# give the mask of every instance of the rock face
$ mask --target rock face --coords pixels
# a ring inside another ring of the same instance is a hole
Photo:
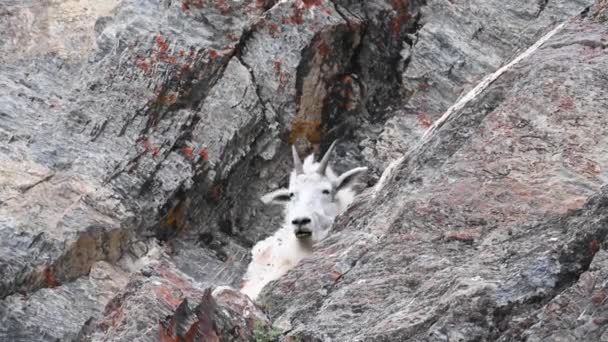
[[[608,176],[606,121],[605,115],[608,86],[604,71],[608,64],[605,53],[606,21],[598,18],[598,6],[569,22],[538,50],[502,75],[481,94],[445,119],[397,164],[381,186],[367,192],[353,208],[336,223],[334,235],[318,246],[315,256],[266,289],[262,301],[276,324],[291,330],[290,334],[312,340],[394,341],[399,340],[462,341],[521,340],[596,340],[605,334],[604,302],[603,251],[595,258],[606,236],[606,188],[600,191]]]
[[[64,0],[51,2],[5,1],[0,7],[0,97],[0,341],[178,341],[230,341],[298,338],[311,341],[418,340],[441,341],[606,340],[607,257],[605,252],[608,154],[607,124],[608,3],[603,0],[510,1],[304,0],[271,1]],[[315,254],[279,280],[266,286],[258,306],[235,290],[248,263],[250,247],[281,224],[280,208],[261,206],[259,195],[286,184],[290,166],[289,144],[295,143],[301,152],[322,151],[340,136],[335,165],[338,172],[363,164],[372,168],[367,189],[336,223],[334,233],[315,248]],[[551,31],[550,39],[492,81],[480,94],[442,115],[485,77],[513,59]]]

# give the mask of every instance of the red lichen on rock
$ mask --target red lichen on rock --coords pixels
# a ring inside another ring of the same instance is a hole
[[[402,13],[403,11],[407,11],[407,10],[409,6],[409,1],[407,0],[391,0],[391,5],[393,9],[399,13]]]
[[[592,240],[590,243],[590,250],[592,255],[594,255],[598,252],[600,248],[600,244],[599,244],[598,240]]]
[[[327,57],[328,56],[330,52],[330,48],[328,44],[323,40],[321,40],[318,45],[318,50],[319,54],[323,57]]]
[[[189,64],[185,63],[187,64],[182,64],[178,73],[178,77],[180,77],[187,73],[191,70],[191,68],[190,64]]]
[[[195,338],[197,334],[199,327],[199,322],[197,321],[198,322],[194,322],[187,332],[184,337],[184,341],[187,342],[194,342],[196,341]]]
[[[430,88],[430,83],[429,85],[428,80],[424,79],[421,83],[418,84],[417,89],[421,91],[428,91]]]
[[[220,13],[224,15],[229,13],[228,12],[230,11],[230,7],[227,3],[226,0],[217,0],[217,7],[220,11]]]
[[[459,241],[468,243],[472,243],[475,239],[479,238],[479,232],[475,230],[467,229],[463,229],[465,230],[461,230],[446,232],[444,235],[444,239],[447,241]]]
[[[43,272],[43,279],[47,286],[53,288],[61,285],[59,281],[57,279],[50,267],[47,267]]]
[[[239,36],[235,33],[234,32],[230,32],[226,34],[226,35],[230,41],[235,42],[236,42],[240,40]]]
[[[560,109],[567,110],[571,110],[575,107],[573,99],[570,97],[566,97],[562,99],[561,100],[559,106]]]
[[[290,77],[289,73],[284,72],[280,74],[279,81],[279,86],[277,90],[279,92],[284,92],[290,78]]]
[[[193,159],[193,154],[194,150],[192,147],[188,146],[184,146],[181,148],[181,152],[189,159]]]
[[[304,22],[303,13],[303,9],[302,9],[298,7],[294,6],[294,10],[292,15],[288,17],[288,22],[293,23],[291,24],[299,25],[303,23]]]
[[[275,71],[275,74],[279,80],[279,85],[277,91],[279,92],[283,92],[286,86],[289,79],[289,73],[285,72],[282,71],[282,65],[281,61],[274,61],[273,63],[273,67]]]
[[[604,288],[602,288],[592,296],[591,301],[595,306],[603,304],[608,296],[608,289]]]
[[[212,61],[215,61],[219,56],[219,55],[218,51],[212,48],[209,48],[208,50],[209,56]]]
[[[160,286],[155,288],[155,292],[157,296],[163,300],[163,301],[171,306],[175,309],[184,300],[181,298],[177,298],[179,297],[174,296],[171,290],[163,286]]]
[[[144,151],[146,152],[151,151],[153,156],[155,157],[158,156],[160,152],[160,148],[151,143],[148,138],[145,138],[143,141]]]
[[[146,58],[141,57],[137,57],[135,61],[136,66],[137,66],[144,71],[145,75],[149,73],[151,69],[151,65],[150,61]]]
[[[276,38],[278,35],[280,27],[277,23],[270,23],[268,26],[268,31],[270,35],[274,38]]]
[[[307,8],[309,8],[315,6],[320,6],[323,4],[323,0],[302,0],[302,1]]]
[[[173,337],[172,338],[175,322],[172,320],[168,328],[165,328],[162,323],[162,322],[159,321],[159,341],[162,342],[179,342],[180,340],[179,336]]]
[[[202,8],[204,4],[204,0],[182,0],[181,4],[181,8],[183,11],[187,11],[191,9],[191,6],[198,8]]]
[[[175,56],[164,56],[162,60],[169,64],[176,64],[177,60],[177,57]]]
[[[282,62],[280,61],[274,61],[273,63],[273,67],[277,76],[280,76],[282,72]]]
[[[107,331],[109,328],[113,327],[117,327],[122,320],[123,316],[123,311],[121,307],[117,307],[115,308],[111,308],[113,309],[109,312],[106,311],[103,319],[99,322],[99,326],[103,331]]]
[[[391,0],[391,5],[393,9],[397,14],[391,18],[388,25],[389,31],[395,35],[400,35],[402,26],[408,21],[411,17],[408,10],[409,8],[409,0]]]
[[[211,197],[215,202],[219,202],[221,198],[221,194],[222,190],[221,189],[221,185],[218,184],[214,186],[213,187],[211,191]]]
[[[206,149],[202,148],[199,151],[199,155],[203,161],[204,159],[206,162],[209,158],[208,151]]]
[[[162,55],[166,55],[166,53],[169,47],[169,44],[165,38],[160,34],[158,34],[155,38],[155,42],[158,49],[159,55],[164,56]]]
[[[146,151],[146,152],[152,149],[152,145],[150,141],[146,138],[142,141],[144,147],[144,151]]]
[[[420,113],[419,115],[418,113],[418,118],[419,124],[423,127],[428,128],[431,126],[432,126],[433,121],[429,115],[425,113]]]
[[[388,26],[389,31],[395,35],[399,35],[401,31],[401,26],[402,24],[401,19],[399,16],[395,16],[390,19]]]

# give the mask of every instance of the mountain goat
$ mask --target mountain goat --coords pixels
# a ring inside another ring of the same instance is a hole
[[[271,281],[277,279],[291,269],[303,258],[312,253],[312,244],[323,239],[327,236],[336,216],[344,211],[353,200],[355,195],[352,186],[358,175],[366,171],[366,167],[355,168],[337,176],[328,165],[330,156],[335,145],[334,141],[319,163],[315,163],[313,154],[309,155],[302,163],[294,146],[292,146],[294,169],[290,175],[289,185],[288,189],[280,189],[267,194],[260,199],[265,203],[285,204],[285,224],[271,236],[257,243],[252,249],[252,260],[248,267],[241,290],[251,298],[255,299],[264,286]]]

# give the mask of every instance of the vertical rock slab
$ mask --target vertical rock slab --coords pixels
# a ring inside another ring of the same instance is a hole
[[[157,263],[149,266],[140,274],[134,274],[127,285],[105,308],[103,316],[95,320],[89,320],[78,336],[79,341],[166,341],[180,340],[205,341],[253,341],[254,330],[264,330],[268,322],[263,313],[245,296],[233,290],[220,288],[214,290],[202,288],[174,267],[172,263],[162,259]]]
[[[15,323],[4,325],[0,339],[16,337],[24,326],[51,339],[69,337],[91,315],[98,315],[107,295],[95,291],[95,282],[85,281],[97,262],[108,262],[116,273],[132,270],[119,267],[126,254],[138,254],[134,246],[150,235],[160,235],[157,223],[177,220],[171,215],[176,195],[187,190],[201,174],[208,174],[211,168],[228,169],[233,165],[218,165],[219,156],[209,152],[221,151],[230,142],[203,135],[207,142],[190,137],[197,123],[208,129],[246,135],[268,124],[259,109],[241,122],[216,120],[210,116],[201,121],[202,104],[226,69],[229,75],[239,74],[238,65],[229,64],[243,31],[265,8],[257,1],[226,3],[179,2],[134,0],[115,4],[109,1],[87,8],[85,4],[68,1],[58,3],[10,2],[2,5],[1,27],[21,28],[21,34],[3,43],[3,62],[0,71],[0,190],[0,295],[1,321]],[[81,298],[74,293],[90,293],[89,307],[71,306],[58,310],[67,321],[50,326],[44,322],[54,310],[23,314],[29,308],[46,305],[37,291],[56,298],[57,305]],[[21,295],[32,299],[21,306],[12,305]],[[53,27],[64,27],[70,21],[75,31],[54,31]],[[32,15],[34,21],[12,25]],[[117,278],[110,288],[114,291],[121,286]],[[49,43],[27,45],[32,41]],[[112,7],[97,11],[101,5]],[[240,153],[231,158],[243,158]]]
[[[391,1],[380,8],[376,3],[365,5],[343,1],[344,5],[367,16],[368,20],[377,25],[399,28],[399,13],[417,19],[408,25],[403,25],[401,30],[380,30],[384,33],[394,32],[394,39],[403,43],[399,54],[393,53],[393,73],[399,86],[390,93],[393,101],[375,101],[371,94],[366,106],[376,116],[376,124],[382,127],[378,138],[359,137],[364,147],[363,155],[381,170],[392,160],[399,157],[415,144],[425,130],[447,110],[449,106],[471,89],[484,77],[508,62],[518,53],[524,50],[554,25],[580,13],[593,4],[594,0],[533,2],[526,1],[505,3],[500,1],[459,1],[455,2],[433,1]],[[367,67],[371,76],[364,77],[364,81],[373,85],[380,83],[371,72],[375,66],[374,59],[360,61],[363,76]],[[380,50],[370,40],[367,44],[365,38],[363,44],[372,52]],[[382,20],[389,22],[382,25]]]
[[[23,315],[10,304],[21,295],[37,297],[38,290],[58,296],[60,302],[78,286],[96,296],[92,284],[85,281],[96,263],[107,262],[118,273],[132,271],[146,262],[125,260],[125,255],[142,255],[135,246],[153,236],[163,241],[172,252],[176,266],[206,285],[225,283],[237,285],[249,254],[248,246],[277,226],[280,217],[275,209],[262,210],[254,204],[260,193],[283,181],[284,174],[273,170],[288,170],[287,162],[276,157],[297,110],[283,110],[284,104],[303,102],[309,120],[321,120],[320,104],[326,99],[329,81],[345,70],[358,44],[359,29],[355,18],[344,19],[331,2],[218,1],[208,2],[194,0],[174,1],[126,0],[118,3],[107,1],[92,5],[67,1],[53,3],[15,2],[3,4],[0,25],[20,34],[2,44],[4,64],[0,67],[0,206],[0,266],[3,276],[0,280],[0,320],[13,322],[1,336],[15,336],[20,327],[33,327],[42,337],[59,338],[73,335],[74,327],[99,313],[99,308],[91,308],[79,316],[80,307],[65,308],[61,315],[76,318],[55,331],[42,322],[48,314]],[[281,97],[263,90],[272,89],[278,70],[287,94]],[[286,64],[277,64],[276,52],[285,50]],[[278,30],[266,25],[259,15],[277,22]],[[94,298],[90,305],[103,305],[105,299]],[[67,22],[73,22],[75,32],[64,29]],[[263,41],[270,32],[276,39]],[[33,16],[31,23],[19,21]],[[268,72],[266,77],[253,71]],[[258,68],[258,61],[268,62]],[[277,217],[271,222],[269,212]]]
[[[388,175],[386,183],[367,194],[336,222],[336,233],[319,245],[313,256],[263,291],[261,301],[268,309],[276,325],[301,338],[390,341],[410,339],[447,340],[495,340],[519,322],[519,318],[539,309],[536,303],[546,302],[575,282],[579,274],[587,269],[595,251],[594,240],[601,244],[606,235],[602,223],[584,231],[581,226],[564,224],[573,216],[588,217],[590,222],[603,222],[603,193],[594,196],[606,182],[608,140],[602,129],[608,124],[602,113],[608,106],[605,100],[608,87],[603,72],[608,65],[602,50],[606,27],[588,13],[569,22],[537,51],[508,71],[479,96],[451,115]]]

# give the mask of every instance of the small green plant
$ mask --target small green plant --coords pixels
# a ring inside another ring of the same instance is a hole
[[[253,332],[254,336],[256,342],[276,342],[281,334],[281,331],[272,327],[267,325],[260,322],[256,322]]]

